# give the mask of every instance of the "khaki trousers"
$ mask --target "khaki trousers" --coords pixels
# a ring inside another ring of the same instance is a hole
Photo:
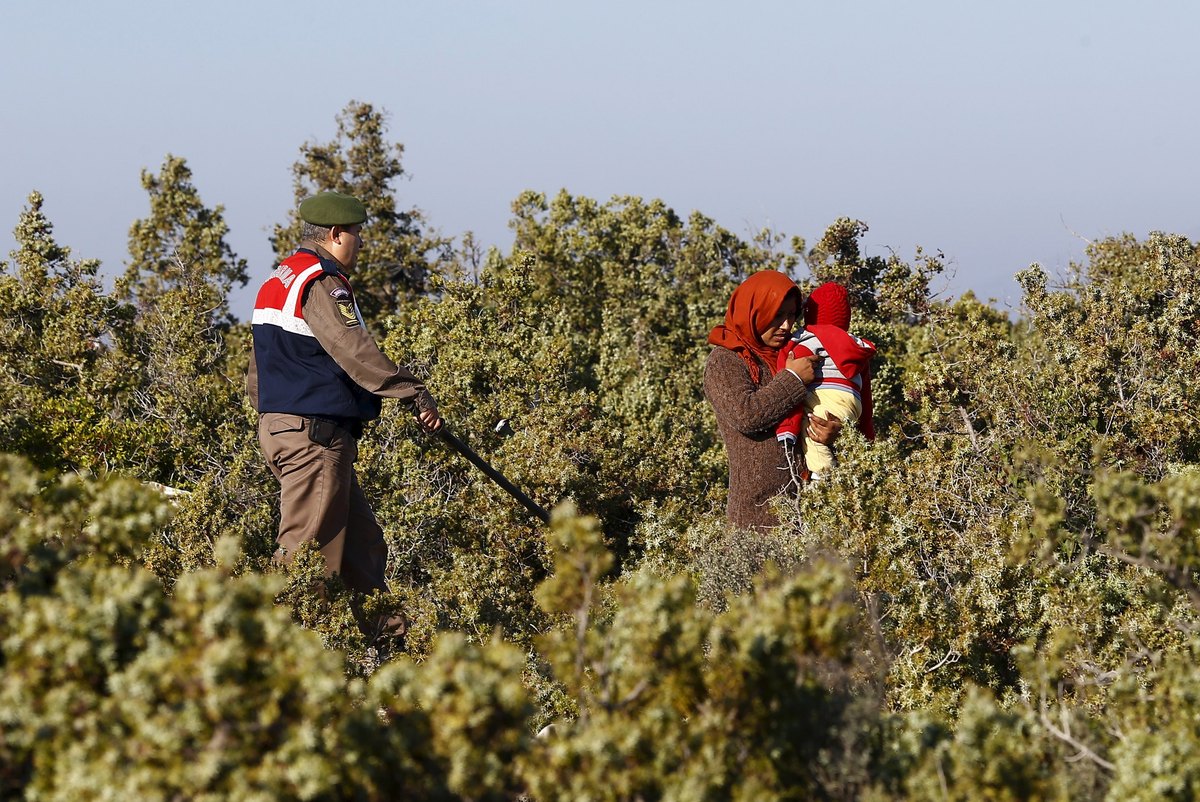
[[[309,440],[308,421],[302,416],[277,413],[260,414],[258,429],[259,443],[271,471],[279,482],[281,518],[275,561],[289,563],[298,547],[309,541],[315,541],[325,559],[327,576],[338,573],[349,588],[366,594],[374,590],[387,591],[385,576],[387,549],[382,530],[361,490],[353,467],[357,457],[357,442],[349,432],[337,428],[329,446],[322,446]]]

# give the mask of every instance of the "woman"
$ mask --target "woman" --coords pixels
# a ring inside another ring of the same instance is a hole
[[[731,295],[723,324],[712,328],[707,341],[715,346],[705,364],[704,393],[713,407],[729,461],[728,521],[738,526],[763,529],[779,524],[769,502],[790,484],[791,476],[783,446],[776,441],[775,428],[806,395],[805,384],[814,380],[815,355],[786,360],[785,369],[775,372],[779,350],[787,343],[801,306],[801,292],[792,280],[778,271],[764,270],[749,276]],[[813,439],[830,446],[841,427],[840,421],[812,417],[808,424]]]

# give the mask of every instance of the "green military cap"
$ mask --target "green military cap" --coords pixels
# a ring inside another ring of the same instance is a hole
[[[324,227],[345,226],[364,223],[368,217],[363,203],[353,196],[332,191],[327,191],[305,199],[299,206],[300,217],[307,223]]]

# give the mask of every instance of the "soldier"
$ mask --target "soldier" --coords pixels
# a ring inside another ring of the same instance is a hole
[[[367,217],[364,205],[352,196],[326,191],[303,201],[299,208],[303,226],[301,247],[275,270],[258,291],[253,318],[253,346],[247,378],[247,392],[259,413],[258,432],[260,447],[280,487],[281,517],[275,561],[290,562],[298,546],[313,540],[326,560],[326,575],[338,574],[350,589],[367,594],[387,590],[385,576],[387,549],[382,530],[361,490],[354,468],[363,423],[380,416],[383,396],[405,402],[426,432],[436,432],[443,426],[435,401],[415,375],[385,357],[366,329],[347,274],[354,270],[362,243],[361,229]],[[388,624],[395,634],[403,634],[404,620],[398,616]]]

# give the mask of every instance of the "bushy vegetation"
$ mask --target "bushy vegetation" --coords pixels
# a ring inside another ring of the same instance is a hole
[[[380,111],[350,103],[330,144],[304,144],[295,171],[297,195],[328,187],[363,195],[380,225],[367,228],[361,291],[383,349],[427,379],[453,431],[554,513],[546,528],[399,408],[388,406],[360,444],[360,474],[389,540],[391,593],[361,603],[303,552],[288,573],[271,567],[277,487],[260,459],[242,383],[250,334],[227,293],[269,266],[248,267],[226,246],[222,209],[201,202],[184,159],[168,155],[158,173],[143,174],[150,214],[130,228],[130,264],[109,292],[97,264],[58,244],[35,191],[15,228],[19,246],[0,272],[0,418],[8,454],[0,459],[0,797],[34,799],[392,800],[1195,799],[1200,793],[1200,674],[1200,427],[1194,398],[1200,391],[1200,260],[1195,243],[1167,234],[1099,240],[1066,277],[1031,266],[1018,273],[1025,304],[1015,320],[972,297],[934,298],[928,287],[942,267],[936,255],[863,257],[863,223],[837,219],[814,246],[767,230],[745,240],[696,211],[684,219],[658,200],[522,194],[513,204],[514,247],[507,254],[429,232],[419,209],[401,213],[390,182],[404,172]],[[726,461],[700,386],[707,334],[739,280],[764,267],[787,271],[805,286],[838,279],[853,290],[856,330],[881,346],[875,369],[877,442],[846,432],[837,470],[781,508],[782,528],[755,534],[729,530],[723,518]],[[389,651],[362,633],[355,616],[400,608],[412,622],[403,652]],[[288,252],[295,221],[285,209],[273,245]]]

